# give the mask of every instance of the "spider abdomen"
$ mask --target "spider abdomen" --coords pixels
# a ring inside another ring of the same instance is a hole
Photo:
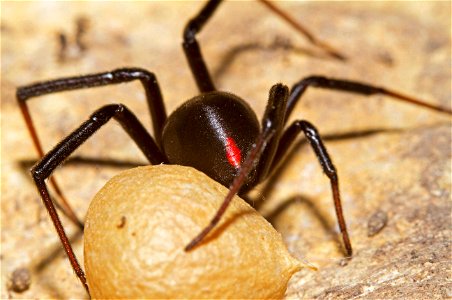
[[[233,94],[215,91],[199,95],[186,102],[172,113],[166,121],[162,134],[163,149],[170,163],[182,165],[191,166],[203,172],[215,180],[226,186],[229,186],[257,137],[260,129],[258,119],[247,103]],[[253,175],[247,180],[247,184],[254,181]]]

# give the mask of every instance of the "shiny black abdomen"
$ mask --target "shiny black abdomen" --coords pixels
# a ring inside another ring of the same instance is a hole
[[[162,135],[162,142],[164,150],[171,164],[191,166],[203,172],[215,180],[226,186],[231,184],[240,166],[258,136],[260,127],[256,116],[247,103],[238,97],[229,93],[215,91],[199,95],[186,102],[170,115],[165,124]],[[256,179],[251,174],[245,185],[251,184]]]

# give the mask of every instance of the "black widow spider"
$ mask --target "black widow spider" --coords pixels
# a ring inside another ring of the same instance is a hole
[[[216,10],[222,0],[210,0],[187,25],[183,34],[183,48],[201,94],[186,102],[167,117],[160,89],[154,74],[140,68],[125,68],[103,73],[52,80],[21,87],[17,91],[17,98],[35,146],[42,158],[33,168],[31,173],[39,192],[52,220],[73,268],[89,294],[84,273],[78,262],[55,209],[56,204],[75,223],[82,229],[84,224],[79,221],[65,200],[51,174],[72,153],[101,127],[113,118],[118,121],[144,154],[151,164],[169,163],[193,166],[229,188],[229,193],[209,225],[186,246],[186,251],[193,249],[216,225],[235,194],[243,194],[265,179],[280,162],[300,132],[304,133],[330,181],[338,221],[347,255],[352,256],[352,248],[342,211],[337,173],[319,134],[314,126],[306,120],[296,120],[286,128],[286,123],[300,97],[309,86],[344,91],[366,95],[380,94],[437,111],[452,114],[449,109],[439,107],[387,89],[356,82],[313,76],[298,81],[290,90],[282,84],[276,84],[270,90],[268,103],[260,126],[253,111],[242,99],[229,93],[217,91],[212,81],[195,37]],[[151,137],[132,112],[122,104],[114,104],[103,106],[92,114],[90,118],[45,155],[38,138],[26,102],[30,98],[57,92],[128,82],[139,79],[144,88],[153,123],[154,137]],[[53,203],[44,180],[48,177],[62,201]],[[321,46],[334,57],[341,56],[311,37],[312,42]]]

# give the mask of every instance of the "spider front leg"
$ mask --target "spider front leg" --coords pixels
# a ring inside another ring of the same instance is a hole
[[[330,179],[338,222],[343,237],[344,245],[348,255],[352,256],[352,249],[345,222],[340,198],[338,178],[336,170],[323,144],[320,136],[314,126],[308,122],[303,121],[296,121],[286,130],[281,138],[275,157],[276,159],[271,168],[275,168],[278,163],[280,158],[283,157],[287,150],[293,142],[300,131],[303,131],[310,144],[315,152],[324,172]],[[427,108],[435,111],[451,115],[452,111],[450,109],[431,104],[419,99],[385,88],[354,81],[327,78],[320,76],[312,76],[301,80],[293,86],[287,102],[287,106],[284,124],[288,120],[296,104],[309,86],[348,92],[366,95],[380,94],[392,97],[393,99]]]
[[[330,179],[337,218],[342,235],[346,251],[348,256],[352,256],[352,248],[343,214],[340,196],[337,172],[317,131],[313,125],[306,121],[295,121],[283,134],[282,131],[286,120],[287,106],[290,98],[286,87],[283,88],[279,85],[275,85],[271,90],[268,105],[262,121],[263,131],[272,130],[276,132],[269,142],[263,153],[259,162],[259,182],[267,178],[271,170],[273,170],[289,148],[291,143],[294,141],[300,131],[303,131],[311,145],[322,167],[324,172]]]
[[[74,253],[69,240],[65,232],[46,185],[45,181],[57,167],[61,165],[66,158],[71,154],[100,128],[113,118],[118,121],[152,164],[158,164],[167,162],[166,156],[161,153],[156,143],[133,113],[122,104],[106,105],[93,113],[89,119],[63,140],[54,148],[43,157],[32,169],[32,176],[40,194],[44,204],[49,213],[66,253],[75,272],[89,294],[89,290],[84,273]]]
[[[74,77],[70,77],[36,83],[18,88],[16,94],[17,99],[28,130],[31,136],[34,145],[41,159],[44,155],[44,151],[42,147],[30,113],[27,104],[30,99],[43,95],[72,90],[123,83],[135,80],[139,80],[142,84],[146,95],[154,130],[156,141],[160,146],[163,125],[167,117],[163,100],[155,75],[145,70],[137,68],[121,68],[113,71]],[[80,228],[83,229],[83,224],[76,216],[68,202],[64,196],[55,179],[51,176],[50,181],[61,202],[62,211],[70,220]]]
[[[353,252],[344,217],[341,201],[338,178],[337,172],[317,130],[312,124],[304,120],[299,120],[292,123],[286,130],[281,137],[272,167],[275,168],[283,157],[284,157],[291,145],[295,140],[299,133],[302,131],[305,135],[315,153],[324,172],[330,180],[334,203],[338,222],[346,251],[348,256],[352,256]]]
[[[182,45],[188,61],[189,65],[198,87],[201,92],[207,92],[216,90],[202,55],[200,47],[196,39],[196,35],[210,18],[221,2],[221,0],[210,0],[195,17],[189,21],[184,30],[183,37],[184,40]]]
[[[42,157],[44,154],[40,143],[26,102],[32,98],[44,95],[65,91],[75,90],[117,84],[129,82],[135,80],[139,80],[144,88],[151,117],[153,124],[154,136],[160,145],[162,127],[166,120],[167,116],[160,89],[156,78],[154,74],[146,70],[138,68],[121,68],[112,71],[86,75],[69,77],[41,82],[17,88],[16,97],[38,153]]]
[[[431,104],[419,99],[405,95],[401,93],[385,88],[354,81],[335,79],[328,78],[320,76],[313,76],[302,79],[293,86],[287,103],[286,120],[287,121],[291,114],[296,104],[309,86],[327,89],[342,91],[366,95],[380,94],[392,97],[393,100],[397,100],[430,109],[435,111],[452,115],[452,110],[450,109]]]
[[[209,20],[217,9],[223,0],[209,0],[197,14],[187,24],[183,33],[183,48],[191,70],[199,90],[202,92],[208,92],[216,90],[215,86],[210,75],[199,45],[196,39],[196,35],[201,31],[204,26]],[[319,40],[311,33],[293,18],[279,8],[274,4],[267,0],[260,0],[266,7],[280,17],[301,34],[305,36],[312,44],[324,50],[328,55],[340,60],[345,60],[345,56],[340,53],[326,43]]]

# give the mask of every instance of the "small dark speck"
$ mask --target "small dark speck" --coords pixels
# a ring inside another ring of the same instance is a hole
[[[379,53],[378,53],[376,57],[378,61],[388,67],[392,67],[394,64],[394,59],[389,52],[384,51]]]
[[[427,41],[426,45],[423,48],[425,49],[425,53],[429,53],[429,54],[443,47],[447,47],[448,43],[447,42],[447,37],[446,39],[444,35],[436,35],[438,36],[432,35]]]
[[[76,43],[80,51],[82,52],[87,50],[87,46],[85,42],[84,41],[84,36],[88,30],[89,28],[90,22],[88,18],[83,16],[81,16],[77,18],[75,22],[76,26],[76,31],[75,35]]]
[[[10,28],[6,23],[2,22],[1,25],[1,32],[7,32],[11,29]]]
[[[132,236],[136,236],[136,232],[132,232],[131,234]]]
[[[388,218],[387,213],[383,211],[379,210],[373,214],[370,218],[368,222],[368,237],[371,237],[376,235],[377,234],[386,226]]]
[[[122,216],[119,222],[116,226],[119,230],[120,229],[124,227],[126,223],[126,217],[124,216]]]
[[[10,280],[8,284],[8,290],[10,290],[17,293],[21,293],[29,289],[31,282],[31,275],[28,269],[26,268],[19,268],[15,270],[14,270],[12,274],[11,275]]]
[[[269,45],[269,48],[272,50],[281,49],[285,50],[289,50],[293,48],[293,44],[291,40],[288,38],[280,36],[276,36],[273,41],[271,45]]]

